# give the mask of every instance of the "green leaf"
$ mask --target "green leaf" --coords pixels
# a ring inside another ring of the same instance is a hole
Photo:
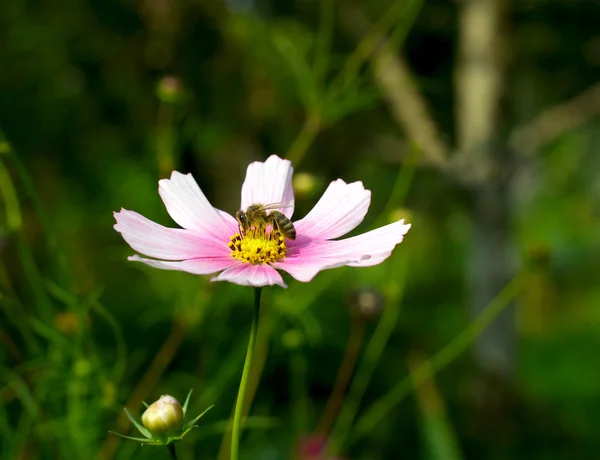
[[[415,363],[411,367],[411,373],[422,418],[421,428],[424,456],[428,460],[461,460],[462,458],[460,447],[453,428],[446,414],[445,402],[435,383],[433,376],[432,369],[427,366],[426,371],[429,375],[429,379],[422,383],[417,382],[415,376],[415,371],[418,367]],[[419,362],[425,362],[421,360]]]
[[[272,32],[272,42],[281,55],[289,64],[298,84],[298,92],[301,99],[307,109],[313,109],[319,105],[319,94],[316,85],[315,78],[310,67],[295,42],[289,37],[282,32],[276,30]]]
[[[150,439],[152,438],[152,434],[145,427],[135,420],[135,419],[125,407],[124,410],[125,411],[127,416],[130,420],[135,426],[146,438]]]
[[[189,389],[191,390],[189,391],[183,406],[182,409],[184,415],[184,417],[186,413],[188,408],[191,395],[193,391],[193,389]]]
[[[215,406],[213,405],[209,407],[203,412],[192,420],[186,423],[183,428],[186,432],[190,430],[199,419],[204,415],[211,409]]]
[[[108,433],[110,433],[126,439],[143,443],[153,443],[153,441],[151,441],[145,438],[131,437],[133,436],[123,435],[123,434],[112,431],[108,431]]]

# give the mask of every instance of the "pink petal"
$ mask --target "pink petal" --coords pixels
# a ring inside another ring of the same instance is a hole
[[[180,260],[201,257],[226,256],[230,251],[227,245],[228,237],[219,241],[211,238],[206,238],[184,229],[171,229],[155,223],[135,212],[123,209],[114,215],[117,222],[113,227],[120,233],[128,244],[136,251],[151,257],[169,260]]]
[[[346,265],[351,261],[344,259],[343,260],[335,259],[331,260],[326,258],[314,258],[302,257],[301,255],[297,257],[288,257],[280,262],[277,262],[273,264],[275,268],[286,271],[297,280],[303,282],[310,282],[318,272],[327,269],[340,267]]]
[[[159,181],[159,192],[169,214],[175,222],[184,228],[197,231],[202,234],[211,235],[218,238],[222,235],[228,235],[228,237],[237,232],[237,222],[233,217],[212,207],[191,174],[185,175],[174,170],[170,179],[163,179]]]
[[[359,259],[355,261],[347,264],[350,266],[360,267],[377,265],[390,256],[392,251],[396,245],[402,242],[404,236],[410,228],[411,224],[404,224],[404,220],[399,221],[360,235],[342,240],[329,242],[334,244],[329,250],[332,257]]]
[[[357,182],[346,184],[343,180],[339,179],[331,183],[319,201],[306,217],[294,223],[297,233],[307,235],[314,239],[332,239],[344,235],[355,228],[363,221],[370,204],[371,192],[364,189],[362,182]]]
[[[281,261],[273,264],[274,267],[285,271],[300,281],[306,282],[311,280],[319,271],[346,265],[353,266],[369,266],[379,264],[389,256],[396,245],[401,242],[410,225],[401,220],[397,222],[352,238],[337,241],[315,240],[304,235],[298,237],[296,241],[288,243],[288,256]]]
[[[281,210],[289,219],[293,213],[294,195],[292,187],[292,181],[293,169],[290,161],[281,159],[275,155],[271,155],[265,162],[253,162],[248,167],[246,177],[242,187],[241,204],[241,209],[245,210],[249,206],[253,204],[269,204],[281,202],[289,203],[292,207],[282,208]]]
[[[170,262],[147,259],[135,255],[128,258],[128,260],[140,262],[155,268],[167,270],[176,270],[198,275],[205,275],[218,272],[234,266],[241,263],[233,257],[227,256],[223,256],[207,258],[199,258],[175,262]]]
[[[277,284],[285,288],[286,286],[280,274],[275,269],[268,265],[255,265],[243,263],[227,269],[218,276],[210,281],[226,281],[245,286],[262,287]]]

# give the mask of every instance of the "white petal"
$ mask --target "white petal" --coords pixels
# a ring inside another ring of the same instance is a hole
[[[371,192],[364,189],[362,182],[357,182],[346,184],[343,180],[339,179],[331,183],[319,201],[306,217],[294,223],[297,233],[308,236],[314,239],[332,239],[344,235],[358,226],[364,219],[370,204]]]
[[[210,281],[228,281],[236,284],[245,286],[262,287],[276,284],[285,288],[286,286],[280,274],[275,269],[268,265],[255,265],[243,263],[229,268]]]
[[[288,273],[297,280],[303,282],[308,282],[312,280],[317,273],[323,270],[340,267],[348,264],[352,261],[345,259],[341,260],[337,259],[319,258],[310,259],[301,257],[289,257],[281,261],[274,263],[273,266],[278,269],[286,271]]]
[[[276,268],[287,272],[299,281],[305,282],[309,281],[320,271],[345,265],[359,267],[375,265],[384,261],[391,253],[395,246],[401,242],[405,233],[410,229],[410,224],[405,225],[403,220],[354,237],[338,241],[322,240],[314,240],[304,235],[300,235],[296,241],[288,243],[288,257],[272,265]]]
[[[209,258],[200,258],[174,262],[169,262],[142,258],[136,255],[127,258],[129,259],[127,260],[141,262],[155,268],[167,270],[176,270],[198,275],[205,275],[215,273],[232,267],[240,263],[239,261],[230,256]]]
[[[289,219],[293,213],[294,195],[292,185],[292,181],[293,169],[290,161],[281,159],[275,155],[271,155],[265,162],[253,162],[248,167],[246,177],[242,187],[241,202],[241,209],[245,210],[249,206],[253,204],[261,204],[265,205],[282,202],[289,203],[290,207],[280,209]]]
[[[224,236],[220,240],[210,237],[205,237],[183,229],[171,229],[155,223],[135,212],[123,209],[114,215],[117,222],[114,227],[134,250],[151,257],[169,260],[180,260],[208,256],[216,256],[227,255],[230,251],[227,246],[228,236]]]
[[[217,237],[226,234],[230,236],[237,231],[237,223],[233,216],[213,208],[190,173],[185,175],[174,170],[170,179],[163,179],[159,181],[159,192],[169,214],[181,227]]]
[[[361,267],[368,266],[377,265],[390,256],[392,251],[396,245],[402,242],[404,236],[412,226],[409,224],[404,224],[404,219],[357,236],[338,241],[332,241],[333,244],[330,250],[330,255],[338,257],[347,257],[353,259],[357,259],[357,261],[348,263],[349,266]]]

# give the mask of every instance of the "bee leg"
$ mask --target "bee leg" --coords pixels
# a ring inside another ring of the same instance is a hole
[[[272,233],[275,233],[275,231],[280,235],[282,235],[282,232],[278,221],[276,218],[272,218],[271,220],[271,224],[273,227],[274,232]]]

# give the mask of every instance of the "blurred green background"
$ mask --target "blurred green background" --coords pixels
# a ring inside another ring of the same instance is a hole
[[[141,400],[152,402],[165,392],[182,400],[193,387],[191,414],[216,405],[178,448],[180,458],[228,459],[227,426],[237,391],[252,315],[252,290],[178,272],[161,271],[125,261],[133,252],[113,228],[112,212],[124,207],[173,227],[157,193],[157,181],[173,171],[191,172],[214,205],[233,214],[237,209],[246,165],[274,153],[292,160],[297,171],[295,218],[306,215],[331,180],[361,181],[374,193],[370,212],[355,234],[403,217],[414,225],[404,241],[382,265],[365,269],[341,268],[320,273],[309,285],[286,278],[290,287],[265,289],[255,368],[249,382],[253,402],[242,444],[242,459],[274,459],[574,459],[600,459],[600,231],[600,155],[600,3],[581,0],[403,0],[120,0],[7,1],[0,4],[0,455],[6,459],[168,458],[167,450],[120,440],[106,431],[129,432],[122,407],[141,415]],[[329,452],[318,453],[322,439],[329,439]]]

